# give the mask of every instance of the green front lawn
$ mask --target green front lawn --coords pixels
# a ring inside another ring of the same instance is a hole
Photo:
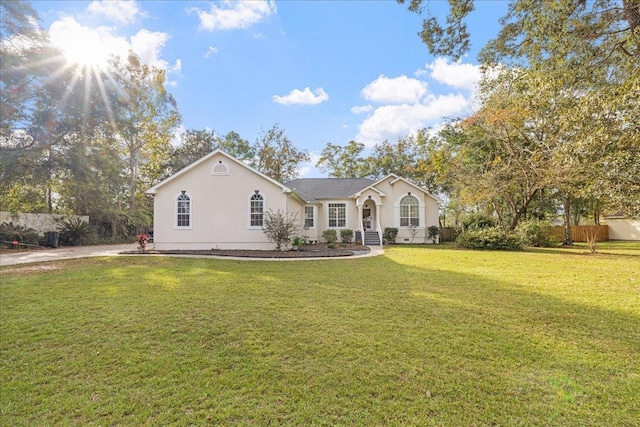
[[[586,249],[543,249],[514,253],[453,250],[449,247],[391,247],[384,257],[296,262],[277,262],[147,257],[86,259],[0,269],[0,425],[139,425],[198,424],[253,425],[280,424],[303,425],[638,425],[640,406],[640,244],[600,244],[598,255],[586,255]]]

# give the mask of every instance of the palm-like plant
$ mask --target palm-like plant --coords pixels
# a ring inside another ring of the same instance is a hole
[[[93,237],[94,233],[93,229],[88,222],[79,218],[68,218],[58,225],[58,229],[60,230],[60,237],[63,242],[73,246],[85,244]]]

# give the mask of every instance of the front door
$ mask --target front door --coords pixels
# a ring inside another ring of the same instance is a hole
[[[372,231],[374,228],[374,220],[373,216],[374,210],[374,206],[365,204],[362,208],[362,228],[366,231]]]
[[[371,230],[372,226],[372,220],[371,209],[369,208],[363,208],[363,219],[362,217],[363,224],[363,228],[366,232],[367,231]]]

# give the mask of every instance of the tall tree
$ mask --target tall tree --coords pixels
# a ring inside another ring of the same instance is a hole
[[[487,60],[489,51],[500,51],[512,57],[524,56],[545,58],[545,53],[553,52],[557,49],[566,52],[565,48],[574,49],[579,45],[604,46],[603,54],[596,55],[605,59],[610,47],[625,51],[629,55],[638,57],[640,53],[640,35],[637,30],[640,26],[640,3],[636,0],[552,0],[543,2],[535,0],[510,0],[508,15],[501,20],[502,28],[497,39],[489,43],[488,48],[482,56]],[[475,0],[448,0],[449,12],[444,22],[432,14],[429,7],[431,0],[396,0],[401,4],[408,4],[409,11],[420,14],[426,13],[422,30],[419,35],[432,55],[449,56],[456,60],[468,53],[471,47],[471,36],[464,21],[475,9]],[[567,36],[575,40],[576,44],[562,42],[562,38]],[[612,44],[604,43],[605,38],[614,40]],[[530,54],[523,54],[525,50],[531,50]]]
[[[52,50],[48,48],[46,35],[38,26],[38,16],[31,6],[24,1],[0,2],[0,195],[4,201],[2,207],[39,212],[45,212],[49,210],[46,199],[47,186],[43,185],[40,173],[44,155],[41,145],[28,131],[33,120],[34,108],[37,97],[57,66],[50,61]]]
[[[164,177],[167,177],[173,174],[210,153],[217,148],[215,132],[211,130],[186,130],[180,135],[178,147],[173,148],[171,156],[167,160],[167,164]]]
[[[284,133],[284,130],[279,128],[277,123],[273,127],[266,131],[263,130],[257,139],[253,147],[257,157],[257,169],[266,175],[280,182],[286,182],[298,177],[301,163],[310,160],[309,154],[304,150],[297,149]]]
[[[543,78],[527,70],[505,71],[499,76],[484,83],[480,92],[483,107],[468,119],[462,121],[443,133],[449,140],[449,173],[456,183],[457,193],[465,200],[473,204],[488,205],[498,217],[500,222],[505,228],[514,229],[536,196],[545,188],[554,184],[556,173],[551,161],[558,140],[554,120],[556,105],[554,97],[544,98],[550,93],[542,89]]]
[[[498,37],[487,45],[480,56],[486,63],[499,61],[517,67],[526,67],[545,77],[547,91],[555,96],[554,102],[565,107],[556,110],[554,119],[557,130],[558,146],[553,159],[558,175],[557,186],[563,191],[567,209],[571,198],[598,199],[612,210],[623,210],[631,215],[640,216],[640,194],[638,190],[640,171],[633,159],[638,157],[640,150],[637,143],[640,135],[637,124],[640,120],[640,3],[636,1],[599,0],[590,2],[580,1],[564,1],[542,2],[519,0],[511,4]],[[571,241],[570,228],[567,222],[567,241]],[[567,221],[571,215],[566,211]]]
[[[328,172],[331,177],[340,178],[354,178],[368,176],[369,172],[366,167],[366,162],[362,155],[366,145],[352,140],[345,146],[340,146],[335,144],[329,143],[322,149],[321,156],[315,165],[323,172]]]
[[[541,93],[543,98],[562,108],[554,108],[554,143],[556,148],[550,160],[558,172],[556,186],[564,192],[568,207],[571,197],[591,198],[595,197],[608,204],[611,209],[622,209],[633,215],[640,215],[640,198],[637,185],[640,179],[637,163],[630,160],[638,157],[638,132],[640,49],[640,2],[633,0],[554,0],[541,2],[534,0],[512,0],[509,5],[508,13],[501,21],[502,27],[496,39],[488,43],[479,58],[489,67],[499,63],[518,69],[528,68],[543,81],[546,93]],[[458,58],[469,50],[469,33],[462,31],[464,20],[473,10],[474,2],[469,0],[449,0],[450,12],[447,22],[451,29],[447,37],[424,39],[431,52]],[[409,9],[420,13],[428,1],[412,0]],[[434,16],[428,15],[425,24],[437,30],[442,24]],[[537,104],[542,107],[537,113],[531,109],[531,120],[541,115],[548,104]]]
[[[175,128],[179,125],[181,118],[174,97],[165,89],[165,71],[142,63],[137,55],[131,51],[125,63],[114,59],[111,64],[115,68],[116,86],[113,91],[114,101],[110,104],[114,115],[114,130],[118,141],[122,144],[128,163],[129,187],[129,210],[135,210],[139,178],[143,175],[147,186],[161,179],[164,173],[163,168],[166,163],[166,155],[171,152],[170,144]]]
[[[95,128],[106,119],[104,103],[89,101],[99,98],[100,94],[96,80],[100,71],[90,72],[77,65],[68,63],[61,52],[50,46],[45,32],[38,27],[36,14],[26,2],[17,1],[0,3],[2,24],[0,91],[2,115],[0,129],[0,195],[8,200],[8,204],[30,212],[53,212],[63,209],[65,194],[60,193],[61,182],[70,175],[66,172],[75,168],[75,163],[68,161],[67,151],[74,145],[83,145]],[[29,191],[14,191],[21,188],[29,189]]]
[[[438,18],[430,14],[429,7],[431,0],[397,0],[401,4],[409,3],[408,9],[412,12],[420,14],[426,10],[428,14],[427,18],[423,20],[422,30],[418,34],[427,46],[431,54],[441,56],[452,56],[454,60],[458,60],[469,51],[471,45],[470,38],[465,19],[474,9],[474,0],[448,0],[449,6],[449,12],[444,24],[439,21]]]
[[[34,98],[52,71],[50,49],[47,45],[47,37],[38,25],[39,17],[30,4],[22,0],[0,2],[0,138],[6,141],[11,138],[14,131],[19,128],[24,128],[29,121]]]
[[[253,164],[255,157],[254,149],[248,141],[244,139],[237,133],[232,130],[222,137],[216,137],[216,143],[219,148],[240,160]]]

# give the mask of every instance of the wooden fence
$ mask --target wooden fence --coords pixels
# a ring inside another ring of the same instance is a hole
[[[452,227],[442,227],[439,229],[440,237],[440,242],[452,242],[456,240],[457,234],[456,228]]]
[[[606,225],[587,225],[585,226],[572,226],[571,228],[572,238],[574,242],[587,242],[587,237],[590,232],[597,230],[598,241],[601,242],[605,241],[609,241],[609,227]],[[554,229],[556,239],[560,242],[563,242],[565,237],[565,226],[556,226]]]

